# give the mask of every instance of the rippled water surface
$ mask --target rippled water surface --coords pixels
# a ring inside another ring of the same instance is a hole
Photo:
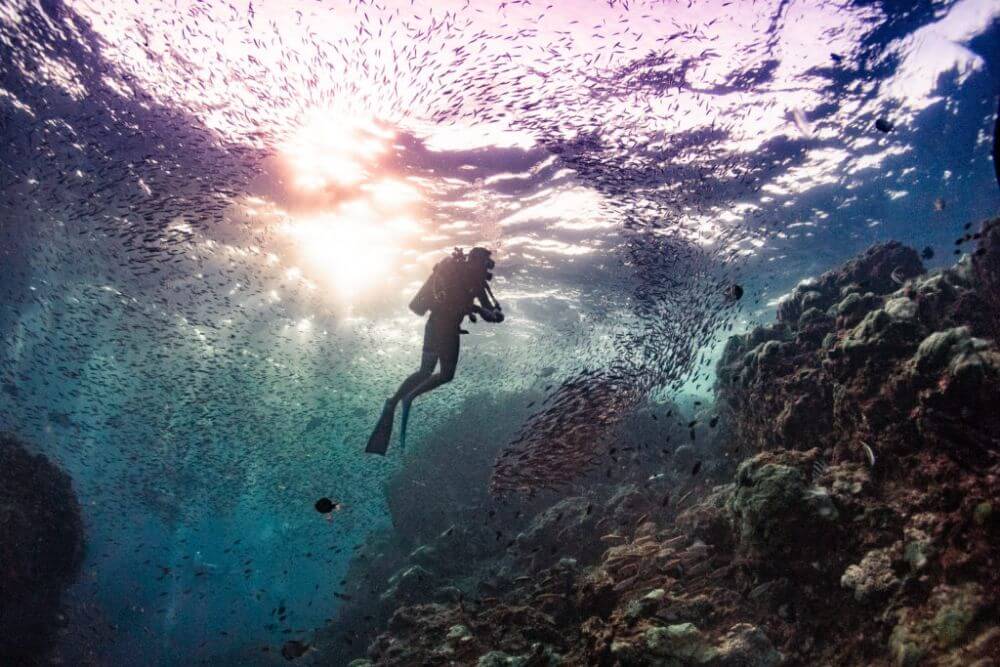
[[[0,428],[16,432],[70,473],[82,507],[88,545],[81,577],[67,596],[72,625],[57,640],[68,660],[112,664],[192,664],[307,633],[335,616],[348,559],[371,531],[388,522],[382,485],[448,423],[476,413],[487,441],[529,449],[540,439],[573,437],[573,427],[600,430],[643,401],[670,400],[685,405],[708,398],[719,348],[727,336],[770,320],[782,294],[881,239],[933,250],[928,266],[950,264],[963,224],[996,214],[997,197],[991,156],[998,76],[998,5],[988,0],[945,2],[619,2],[141,2],[11,0],[0,7],[0,326]],[[488,245],[498,259],[494,289],[508,316],[504,325],[472,324],[455,381],[416,403],[407,451],[366,458],[364,443],[384,398],[417,365],[423,323],[405,307],[435,262],[456,246]],[[587,467],[564,461],[498,480],[514,488],[563,483]],[[559,422],[495,407],[526,391],[561,405]],[[323,495],[342,507],[325,518],[312,508]],[[738,303],[726,295],[733,283],[745,289]]]

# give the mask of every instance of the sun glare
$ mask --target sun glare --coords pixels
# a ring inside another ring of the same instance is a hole
[[[387,172],[385,156],[396,134],[374,122],[329,111],[312,113],[291,139],[282,146],[282,153],[295,185],[308,199],[327,190],[333,190],[333,199],[321,197],[322,205],[305,217],[289,217],[282,228],[294,242],[305,274],[333,288],[336,299],[353,302],[388,281],[411,243],[423,230],[417,210],[423,198],[419,188],[405,179],[391,177]]]
[[[290,223],[286,231],[297,241],[304,260],[312,269],[321,273],[329,278],[334,288],[343,296],[352,297],[376,287],[385,275],[397,250],[391,245],[384,229],[379,226],[358,224],[331,215],[318,218]]]
[[[362,197],[344,203],[332,211],[315,217],[290,220],[282,227],[286,234],[293,239],[298,249],[306,274],[314,276],[331,286],[339,298],[350,301],[378,289],[391,277],[393,267],[401,265],[404,254],[413,239],[423,231],[423,226],[416,218],[406,215],[399,205],[386,205]]]
[[[385,129],[372,122],[346,116],[333,111],[311,113],[292,138],[281,146],[282,153],[294,172],[294,185],[305,190],[318,190],[331,185],[346,187],[358,185],[371,178],[370,170],[375,159],[387,150],[389,141],[395,136],[393,132]]]

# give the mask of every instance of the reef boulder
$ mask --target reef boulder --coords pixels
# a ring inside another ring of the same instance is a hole
[[[807,552],[825,547],[836,531],[839,512],[831,496],[824,488],[811,485],[805,471],[808,455],[800,452],[780,450],[759,454],[743,462],[737,469],[734,490],[728,505],[740,545],[753,559],[786,567],[788,563],[802,560]]]
[[[61,594],[76,578],[82,561],[84,548],[83,529],[79,506],[69,477],[43,456],[30,453],[25,444],[10,435],[0,434],[0,664],[29,665],[42,662],[59,623]]]

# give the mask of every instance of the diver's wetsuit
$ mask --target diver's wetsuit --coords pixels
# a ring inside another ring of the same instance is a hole
[[[456,318],[450,314],[432,312],[429,317],[425,326],[421,364],[418,370],[403,381],[396,393],[389,399],[394,404],[408,396],[411,400],[418,395],[432,390],[454,378],[460,351],[460,327],[464,314]],[[432,375],[435,367],[440,361],[440,372],[436,375]]]
[[[454,377],[458,362],[460,347],[461,324],[466,315],[472,312],[476,298],[483,308],[492,309],[493,305],[486,292],[485,288],[480,285],[474,290],[461,290],[456,298],[433,308],[425,326],[422,356],[420,368],[406,379],[389,401],[392,406],[402,400],[406,403],[425,393],[451,381]],[[440,373],[432,375],[435,367],[440,362]]]

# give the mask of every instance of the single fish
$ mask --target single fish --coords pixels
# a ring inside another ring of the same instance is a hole
[[[862,442],[861,445],[870,465],[870,467],[874,468],[876,460],[875,454],[872,448],[866,443]]]
[[[895,128],[894,124],[884,118],[880,118],[875,121],[875,126],[877,130],[883,133],[887,133],[892,132]]]
[[[322,514],[328,514],[340,508],[340,504],[334,502],[326,497],[324,497],[315,502],[315,509]]]
[[[285,659],[290,661],[300,657],[308,652],[311,648],[310,644],[295,640],[288,640],[282,647],[281,654]]]

